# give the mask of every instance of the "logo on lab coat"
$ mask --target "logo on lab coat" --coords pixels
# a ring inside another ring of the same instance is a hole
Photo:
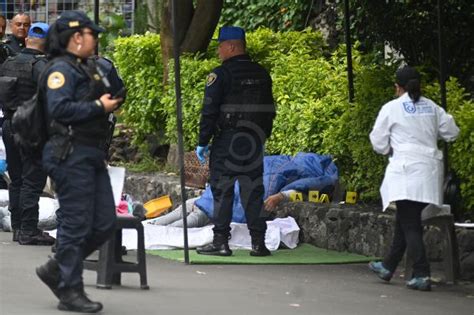
[[[413,102],[403,102],[403,105],[406,112],[412,114],[416,112],[416,107]]]

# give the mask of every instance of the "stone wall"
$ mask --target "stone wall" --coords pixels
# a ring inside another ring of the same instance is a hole
[[[393,233],[394,217],[394,211],[381,212],[381,206],[360,204],[353,205],[343,204],[320,204],[304,202],[297,203],[283,203],[276,210],[274,214],[278,217],[292,216],[297,222],[301,230],[300,235],[300,241],[312,244],[318,247],[361,254],[369,256],[377,256],[382,257],[390,245]],[[127,174],[125,185],[125,192],[130,194],[135,200],[146,201],[166,194],[170,195],[175,208],[181,201],[180,178],[174,175],[158,174]],[[456,229],[459,251],[461,278],[474,280],[474,230]],[[444,241],[441,233],[437,227],[428,227],[425,233],[425,242],[428,256],[431,261],[442,261]],[[187,188],[187,199],[200,195],[202,190]]]

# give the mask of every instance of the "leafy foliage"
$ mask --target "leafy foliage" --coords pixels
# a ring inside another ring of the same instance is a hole
[[[221,16],[221,23],[225,25],[234,25],[242,27],[248,30],[255,30],[261,27],[266,27],[274,31],[301,30],[306,28],[305,21],[312,1],[290,0],[286,1],[270,0],[225,0]]]
[[[443,36],[444,56],[448,76],[458,77],[464,85],[469,88],[470,93],[474,93],[474,86],[471,75],[474,71],[474,38],[471,33],[465,30],[474,29],[474,2],[470,0],[456,0],[436,1],[432,0],[400,1],[350,0],[352,19],[351,31],[357,39],[363,42],[366,49],[370,50],[375,47],[383,47],[387,41],[397,51],[401,52],[407,62],[415,66],[428,65],[432,76],[436,76],[439,68],[438,53],[438,12],[437,3],[441,3],[441,19]]]
[[[301,151],[309,151],[333,155],[343,180],[348,188],[359,191],[365,200],[372,200],[379,197],[378,191],[387,162],[385,158],[373,152],[368,136],[381,106],[394,96],[393,81],[396,64],[378,65],[373,62],[373,56],[362,55],[356,48],[353,53],[353,64],[355,75],[356,99],[354,103],[348,103],[345,47],[341,46],[330,53],[320,34],[312,31],[275,33],[268,29],[260,29],[247,35],[248,50],[252,56],[269,70],[272,76],[274,97],[277,103],[277,117],[274,124],[274,131],[266,146],[267,154],[294,154]],[[173,74],[165,90],[162,86],[162,69],[158,36],[149,34],[145,36],[117,40],[115,57],[120,71],[131,91],[123,110],[123,121],[136,130],[136,136],[139,140],[151,133],[166,133],[167,141],[176,143],[176,119]],[[186,150],[192,150],[197,143],[200,113],[206,77],[209,72],[220,63],[215,56],[215,48],[212,44],[207,53],[203,55],[181,57],[181,82],[182,90],[184,142]],[[452,166],[463,180],[462,193],[466,201],[466,209],[474,209],[474,198],[473,157],[468,153],[474,139],[472,132],[474,109],[473,104],[456,80],[450,80],[448,86],[448,92],[450,108],[462,130],[460,138],[449,148]],[[436,100],[437,85],[429,84],[426,89],[426,95]]]

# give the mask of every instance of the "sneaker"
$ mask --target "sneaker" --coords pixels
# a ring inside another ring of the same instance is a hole
[[[54,238],[50,236],[46,233],[40,230],[32,231],[26,231],[20,230],[19,237],[19,244],[24,245],[43,245],[50,246],[54,244],[55,240]]]
[[[406,283],[407,287],[414,290],[427,291],[431,291],[431,284],[430,277],[414,277]]]
[[[390,281],[392,277],[393,274],[387,269],[383,266],[382,262],[377,262],[371,261],[368,266],[370,270],[371,270],[375,273],[376,273],[379,278],[385,281]]]

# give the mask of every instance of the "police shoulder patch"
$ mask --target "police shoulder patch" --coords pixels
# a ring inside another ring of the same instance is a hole
[[[217,78],[217,74],[213,72],[208,75],[207,80],[206,86],[210,86],[215,82]]]
[[[64,76],[61,72],[57,71],[53,72],[48,76],[47,84],[48,88],[52,89],[56,89],[60,88],[64,85],[65,81],[65,77]]]

